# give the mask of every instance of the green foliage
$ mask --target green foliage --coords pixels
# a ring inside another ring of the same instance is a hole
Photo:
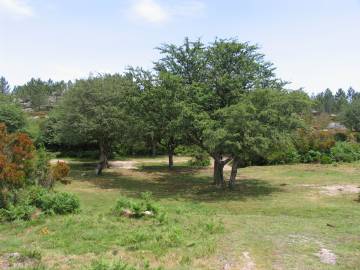
[[[271,151],[269,155],[266,157],[268,165],[269,164],[292,164],[300,162],[301,157],[298,153],[294,147],[288,147],[284,146],[284,147],[277,150],[275,150]]]
[[[301,110],[306,106],[306,100],[299,100],[293,99],[293,96],[284,91],[271,89],[265,90],[255,90],[249,93],[242,101],[235,105],[230,106],[219,111],[220,123],[224,123],[222,128],[224,136],[222,140],[223,147],[227,152],[234,156],[239,157],[242,162],[251,164],[260,157],[266,158],[267,154],[285,147],[291,147],[290,139],[292,130],[303,126],[303,121],[296,113]],[[304,105],[297,107],[291,105],[294,101]],[[276,160],[279,157],[270,157],[270,159]],[[295,154],[289,159],[296,158]],[[295,152],[290,149],[289,152]]]
[[[331,148],[331,154],[334,160],[338,162],[351,162],[355,161],[360,160],[360,145],[356,143],[344,142],[337,142],[333,148]]]
[[[159,267],[155,269],[156,268],[151,268],[147,262],[144,263],[143,267],[139,268],[135,267],[123,262],[119,261],[111,263],[107,262],[104,260],[96,260],[98,261],[93,261],[89,270],[160,270],[163,268]]]
[[[30,186],[21,192],[20,197],[22,201],[34,206],[38,208],[41,208],[43,199],[42,198],[46,196],[49,192],[47,189],[37,185],[32,185],[34,186]]]
[[[43,81],[40,79],[36,79],[32,78],[30,81],[23,85],[15,87],[13,93],[14,91],[15,96],[21,99],[25,102],[29,102],[32,109],[37,111],[48,110],[53,107],[54,104],[61,95],[63,95],[68,86],[64,81],[57,82],[51,81],[53,80]],[[55,101],[51,101],[52,98]]]
[[[79,211],[80,205],[79,199],[74,195],[70,193],[60,192],[53,192],[46,189],[40,186],[33,185],[25,188],[14,193],[12,203],[8,207],[0,209],[2,218],[3,221],[26,220],[31,220],[31,214],[34,212],[35,208],[39,209],[45,214],[57,214],[62,215],[66,214],[75,213]]]
[[[33,206],[25,203],[20,203],[22,204],[17,204],[15,205],[11,204],[6,208],[0,208],[0,221],[6,221],[11,222],[17,220],[30,220],[31,216],[35,209]]]
[[[340,142],[338,141],[342,142],[347,141],[348,137],[347,134],[339,132],[337,133],[335,133],[334,136],[335,141]]]
[[[116,215],[123,215],[127,213],[127,211],[130,211],[129,216],[137,218],[145,217],[143,216],[147,215],[143,212],[147,211],[151,212],[154,217],[161,213],[158,205],[154,202],[152,198],[152,194],[148,192],[144,192],[146,193],[141,193],[140,199],[132,199],[125,197],[120,197],[116,203],[115,207],[112,212]]]
[[[331,155],[324,153],[321,156],[320,163],[323,164],[330,164],[334,162],[333,157]]]
[[[340,113],[348,106],[348,102],[351,101],[354,96],[353,90],[348,89],[348,94],[346,94],[344,90],[340,88],[334,95],[330,89],[326,89],[325,91],[318,94],[314,97],[315,105],[316,110],[320,112],[325,112],[329,114]]]
[[[10,86],[8,82],[5,78],[6,77],[1,76],[0,79],[0,94],[9,94],[10,92]]]
[[[210,165],[211,163],[209,155],[205,152],[203,151],[199,151],[201,152],[195,152],[191,154],[191,158],[192,157],[189,161],[189,165],[195,167],[206,167]]]
[[[47,214],[57,214],[62,215],[74,213],[78,212],[80,208],[80,202],[78,198],[73,194],[64,192],[48,192],[41,196],[40,197],[38,203],[39,207]]]
[[[49,182],[50,166],[50,160],[53,156],[48,152],[46,150],[43,146],[36,151],[36,154],[34,164],[34,182],[43,186],[47,186],[48,180]]]
[[[352,131],[355,131],[359,132],[360,130],[360,99],[358,98],[357,98],[345,109],[341,116],[341,119],[342,121],[346,126],[348,128]]]
[[[0,122],[5,123],[7,130],[11,133],[16,131],[23,130],[26,124],[26,120],[25,115],[21,109],[19,105],[13,102],[10,97],[6,97],[1,94],[0,95]]]
[[[210,165],[211,163],[209,154],[199,147],[195,145],[196,146],[185,146],[179,147],[176,149],[176,153],[180,155],[184,155],[192,157],[191,158],[188,162],[189,165],[193,167],[206,167]]]
[[[129,76],[133,77],[137,84],[139,89],[139,95],[135,100],[135,105],[132,110],[133,115],[137,117],[138,121],[137,125],[142,132],[134,138],[145,140],[155,151],[158,144],[162,146],[170,156],[174,155],[175,148],[185,141],[185,132],[182,119],[183,103],[187,93],[183,87],[181,78],[177,75],[162,71],[155,75],[140,69],[129,69]]]
[[[53,136],[52,141],[70,145],[73,144],[96,144],[99,148],[102,161],[104,165],[112,150],[116,143],[123,143],[130,137],[136,133],[133,129],[136,120],[129,113],[129,108],[136,93],[136,89],[132,80],[127,77],[116,74],[114,75],[100,75],[96,77],[91,77],[87,79],[77,80],[75,84],[67,91],[59,105],[54,112],[47,128],[48,132]]]
[[[321,160],[321,152],[314,150],[309,150],[302,158],[304,163],[319,163]]]

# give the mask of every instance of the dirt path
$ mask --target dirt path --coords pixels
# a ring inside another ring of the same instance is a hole
[[[130,169],[137,169],[138,167],[138,163],[135,161],[110,161],[109,164],[111,168],[115,168]]]
[[[335,254],[330,250],[325,248],[321,248],[319,252],[319,253],[314,254],[319,257],[321,262],[325,264],[335,265],[336,263],[337,258]]]
[[[330,196],[335,196],[343,194],[351,194],[360,193],[360,187],[359,185],[349,184],[345,184],[325,185],[323,186],[319,185],[306,184],[300,186],[307,187],[317,189],[318,189],[321,194],[324,194]]]

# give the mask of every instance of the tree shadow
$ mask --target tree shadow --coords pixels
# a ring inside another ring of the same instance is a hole
[[[138,196],[140,192],[151,191],[156,198],[180,198],[195,201],[244,200],[251,198],[258,198],[270,195],[274,193],[283,191],[280,185],[273,185],[269,182],[261,179],[244,179],[238,180],[233,190],[219,188],[212,184],[212,178],[208,170],[184,166],[177,166],[170,170],[164,165],[159,165],[143,166],[137,169],[129,170],[104,171],[103,175],[99,176],[95,176],[93,164],[87,163],[85,164],[71,164],[72,170],[71,177],[76,181],[86,181],[102,189],[118,189],[130,196]]]

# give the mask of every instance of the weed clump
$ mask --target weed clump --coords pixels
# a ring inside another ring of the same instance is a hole
[[[16,195],[17,199],[12,203],[8,205],[8,207],[0,209],[0,221],[4,221],[11,222],[17,220],[31,220],[35,213],[37,211],[43,214],[53,215],[54,214],[62,215],[74,213],[78,212],[80,208],[80,201],[75,195],[70,193],[49,191],[49,190],[39,186],[31,186],[30,188],[19,191]]]
[[[160,270],[164,269],[160,267],[156,268],[151,268],[148,262],[145,262],[141,268],[138,268],[130,265],[121,261],[110,263],[103,260],[99,260],[97,261],[93,261],[89,270],[141,270],[139,269],[148,270]]]
[[[124,197],[120,197],[117,201],[114,209],[113,210],[113,214],[117,215],[136,218],[141,218],[147,216],[151,217],[155,217],[160,214],[159,207],[154,201],[151,192],[145,192],[140,194],[140,199],[135,199]]]

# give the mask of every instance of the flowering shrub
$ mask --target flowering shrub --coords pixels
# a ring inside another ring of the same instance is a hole
[[[69,165],[64,162],[58,161],[55,166],[54,165],[51,169],[51,177],[52,177],[54,181],[60,181],[68,175],[70,171],[70,169]]]
[[[20,133],[16,133],[8,134],[4,124],[0,123],[0,207],[3,207],[7,205],[9,190],[20,187],[24,184],[24,180],[29,176],[32,170],[32,162],[34,147],[31,140],[26,134]]]

